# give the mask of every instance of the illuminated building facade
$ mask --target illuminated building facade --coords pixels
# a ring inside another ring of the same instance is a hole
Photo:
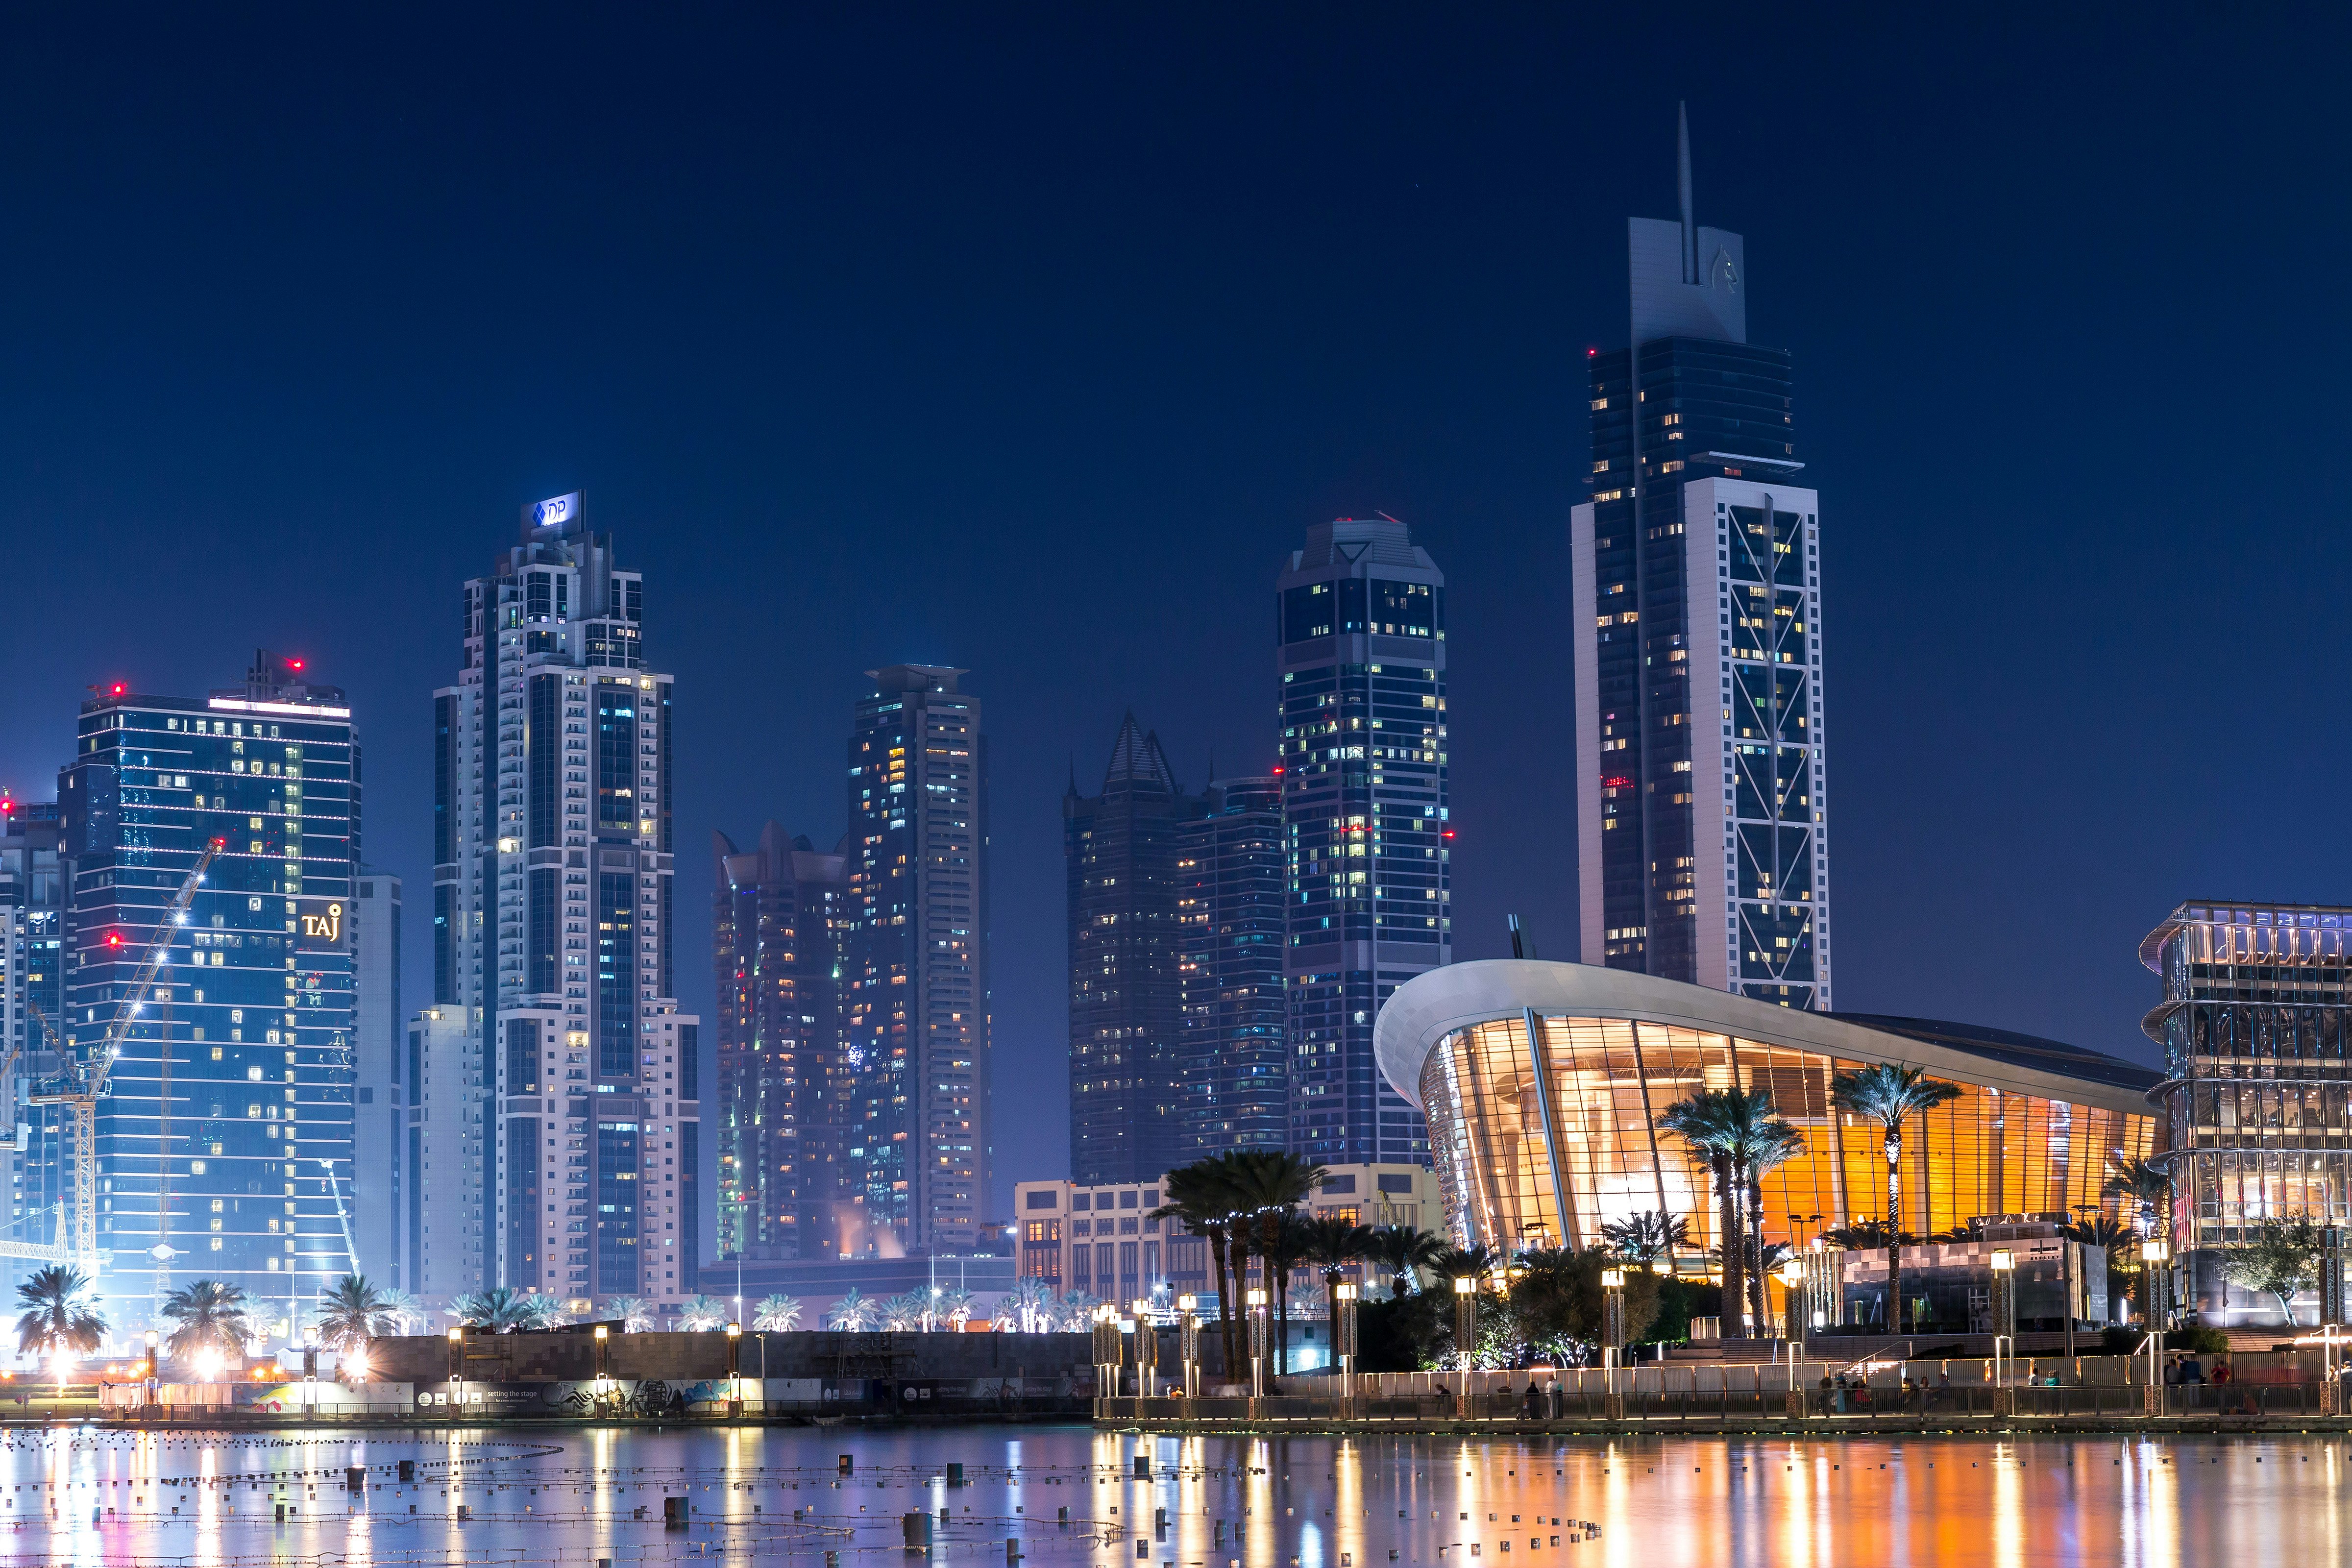
[[[1817,494],[1796,484],[1790,354],[1748,343],[1742,237],[1694,223],[1686,127],[1681,142],[1681,221],[1629,219],[1630,345],[1591,358],[1591,499],[1571,510],[1581,954],[1589,961],[1821,1012],[1832,1006]]]
[[[847,886],[845,854],[817,852],[805,836],[790,838],[772,821],[749,852],[715,832],[714,949],[719,1137],[719,1251],[776,1259],[836,1256],[840,1241],[834,1205],[845,1200],[845,1081],[839,1064],[842,1023],[839,1002],[841,903]]]
[[[64,1173],[53,1154],[59,1108],[26,1103],[26,1088],[35,1079],[55,1077],[61,1064],[34,1013],[56,1026],[64,1015],[63,947],[68,892],[61,850],[63,826],[55,803],[0,797],[0,1034],[17,1057],[14,1081],[0,1083],[26,1133],[21,1150],[14,1138],[0,1142],[0,1171],[5,1171],[8,1200],[5,1239],[44,1246],[52,1243],[62,1211]],[[36,1260],[0,1258],[0,1287],[15,1284],[40,1265]]]
[[[959,687],[964,669],[899,665],[866,673],[873,688],[858,703],[848,747],[847,890],[844,906],[844,1068],[850,1080],[848,1161],[861,1228],[845,1235],[843,1250],[855,1256],[892,1249],[970,1252],[981,1242],[989,1190],[988,837],[985,748],[980,700]]]
[[[1668,980],[1596,966],[1507,959],[1463,963],[1427,975],[1401,990],[1380,1018],[1381,1068],[1399,1092],[1425,1109],[1454,1240],[1508,1247],[1598,1245],[1602,1226],[1649,1210],[1688,1220],[1693,1266],[1721,1239],[1707,1164],[1657,1122],[1667,1107],[1704,1089],[1769,1089],[1777,1110],[1805,1137],[1805,1152],[1762,1179],[1765,1239],[1801,1246],[1822,1230],[1885,1217],[1885,1169],[1879,1128],[1832,1107],[1830,1082],[1837,1072],[1876,1063],[1906,1063],[1960,1088],[1958,1098],[1918,1116],[1906,1127],[1900,1169],[1903,1231],[1927,1238],[1988,1218],[2100,1211],[2128,1221],[2130,1203],[2102,1195],[2114,1152],[2146,1158],[2164,1150],[2164,1128],[2146,1099],[2158,1075],[2127,1062],[2033,1037],[1918,1019],[1822,1016]]]
[[[2166,1052],[2168,1073],[2158,1096],[2172,1148],[2172,1239],[2178,1248],[2210,1248],[2245,1239],[2245,1232],[2273,1220],[2307,1218],[2325,1226],[2352,1224],[2352,908],[2200,901],[2180,905],[2140,944],[2140,957],[2162,982],[2162,1001],[2144,1020],[2144,1029]],[[2200,1286],[2218,1293],[2218,1279]]]
[[[1287,1146],[1289,1063],[1285,1021],[1284,961],[1286,909],[1281,779],[1270,775],[1214,781],[1205,790],[1201,814],[1181,825],[1177,845],[1176,910],[1182,1009],[1179,1165],[1230,1150],[1280,1151]]]
[[[1285,973],[1289,1007],[1289,1150],[1324,1164],[1422,1163],[1429,1154],[1426,1131],[1416,1106],[1382,1081],[1373,1053],[1373,1019],[1395,988],[1452,960],[1444,578],[1402,522],[1379,518],[1315,524],[1276,582],[1281,757],[1289,892]]]
[[[313,682],[299,663],[262,651],[243,683],[193,700],[115,689],[81,704],[74,762],[60,772],[58,799],[67,903],[61,1036],[76,1059],[94,1062],[121,1006],[132,1007],[105,1092],[96,1102],[96,1239],[117,1321],[149,1321],[165,1292],[202,1278],[245,1289],[262,1324],[280,1322],[349,1271],[353,1142],[354,964],[347,911],[360,858],[360,754],[350,708],[341,689]],[[223,840],[144,996],[125,995],[169,906],[210,840]],[[62,1246],[71,1238],[70,1174],[63,1175],[56,1230],[29,1239]],[[61,1133],[44,1146],[67,1173],[71,1170],[70,1118],[59,1116]]]
[[[698,1020],[678,1012],[675,971],[672,679],[646,667],[644,581],[617,564],[612,535],[589,531],[577,492],[523,507],[519,541],[461,591],[461,664],[456,681],[436,692],[434,936],[435,1005],[410,1026],[417,1072],[421,1276],[427,1296],[500,1286],[575,1302],[633,1295],[670,1311],[695,1290],[698,1215]]]

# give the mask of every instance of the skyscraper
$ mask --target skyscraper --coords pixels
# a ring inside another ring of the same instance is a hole
[[[416,1022],[425,1187],[425,1289],[434,1292],[499,1286],[579,1301],[631,1294],[669,1310],[693,1292],[698,1238],[698,1020],[679,1013],[674,979],[672,678],[645,668],[643,578],[616,565],[612,535],[588,531],[577,492],[523,508],[520,542],[463,589],[460,673],[436,695],[435,1007]]]
[[[402,882],[396,876],[362,871],[347,912],[355,964],[353,1081],[354,1160],[350,1195],[355,1268],[373,1279],[405,1289],[408,1115],[403,1074],[406,1054],[400,995]]]
[[[977,1241],[988,1204],[990,1049],[986,753],[979,700],[960,690],[961,668],[900,665],[866,672],[874,689],[858,701],[848,752],[847,898],[845,907],[845,1068],[852,1083],[848,1155],[866,1230],[845,1240],[853,1254],[887,1244],[932,1252],[967,1250]]]
[[[1285,965],[1290,1042],[1289,1143],[1294,1152],[1328,1164],[1427,1163],[1427,1134],[1420,1113],[1384,1082],[1373,1058],[1373,1017],[1394,987],[1451,959],[1444,576],[1402,522],[1384,517],[1316,524],[1276,582],[1282,778],[1290,899]]]
[[[23,1134],[0,1142],[0,1168],[6,1175],[6,1225],[0,1237],[11,1242],[58,1246],[63,1234],[66,1173],[54,1156],[59,1107],[27,1103],[26,1095],[32,1082],[56,1078],[62,1065],[36,1014],[58,1028],[64,1016],[64,942],[68,892],[61,850],[63,826],[55,803],[0,798],[0,1033],[17,1061],[12,1081],[0,1082]],[[0,1263],[0,1284],[17,1282],[39,1262],[11,1258]]]
[[[1289,1055],[1286,1037],[1284,969],[1287,908],[1281,779],[1264,775],[1216,781],[1206,787],[1200,812],[1178,825],[1176,847],[1176,950],[1183,1013],[1179,1048],[1179,1146],[1173,1163],[1181,1164],[1232,1149],[1281,1151],[1289,1145]]]
[[[817,853],[804,836],[788,839],[772,821],[749,853],[715,832],[714,964],[718,995],[719,1251],[783,1259],[838,1255],[843,1229],[841,1206],[854,1202],[845,1150],[847,1080],[841,1069],[842,1020],[840,1003],[842,902],[848,883],[845,853]]]
[[[1151,1180],[1181,1162],[1180,1083],[1183,1001],[1179,917],[1179,844],[1186,819],[1199,816],[1202,803],[1179,788],[1156,735],[1140,731],[1131,712],[1125,717],[1113,746],[1099,795],[1080,796],[1074,778],[1063,802],[1069,969],[1070,1143],[1072,1179],[1082,1185]]]
[[[344,693],[310,679],[299,663],[262,651],[243,683],[196,700],[142,694],[120,687],[81,704],[75,758],[58,779],[68,900],[62,1034],[68,1052],[95,1063],[121,1009],[125,1030],[94,1120],[98,1193],[68,1194],[98,1205],[95,1240],[108,1268],[102,1289],[125,1316],[152,1314],[168,1289],[200,1277],[242,1287],[263,1323],[285,1320],[350,1269],[355,1008],[347,910],[360,855],[360,753]],[[176,928],[163,917],[211,840],[221,846]],[[143,996],[126,994],[152,942],[165,930],[173,938]],[[69,1171],[77,1152],[62,1136],[54,1155]]]
[[[1680,142],[1681,221],[1629,219],[1630,345],[1591,359],[1591,499],[1571,511],[1581,937],[1583,959],[1823,1012],[1832,1006],[1816,492],[1796,484],[1790,354],[1747,342],[1748,285],[1741,237],[1695,225],[1686,122]]]

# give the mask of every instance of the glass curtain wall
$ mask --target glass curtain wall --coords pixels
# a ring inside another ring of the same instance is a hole
[[[1686,1218],[1694,1257],[1719,1244],[1717,1199],[1706,1163],[1655,1121],[1669,1106],[1705,1089],[1769,1089],[1777,1110],[1804,1135],[1807,1150],[1761,1182],[1765,1240],[1800,1244],[1823,1229],[1885,1215],[1885,1171],[1880,1131],[1832,1107],[1830,1080],[1861,1063],[1678,1026],[1586,1017],[1538,1019],[1549,1072],[1550,1127],[1548,1134],[1525,1025],[1519,1020],[1486,1022],[1449,1035],[1429,1056],[1421,1082],[1437,1168],[1460,1246],[1481,1242],[1507,1248],[1599,1244],[1601,1226],[1648,1210]],[[1986,1215],[2096,1211],[2128,1221],[2128,1204],[2101,1195],[2114,1151],[2143,1158],[2158,1150],[2157,1118],[1961,1085],[1961,1096],[1906,1124],[1900,1173],[1904,1231],[1926,1238]]]

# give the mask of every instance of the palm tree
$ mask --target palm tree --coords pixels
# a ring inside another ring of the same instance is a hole
[[[499,1334],[552,1327],[563,1321],[560,1303],[553,1298],[534,1293],[520,1292],[505,1286],[480,1292],[463,1293],[452,1298],[446,1310],[463,1325],[481,1328]]]
[[[1431,1262],[1433,1269],[1440,1278],[1451,1279],[1466,1278],[1482,1281],[1493,1273],[1502,1261],[1499,1255],[1484,1243],[1464,1249],[1448,1247]]]
[[[2168,1160],[2135,1158],[2117,1149],[2110,1154],[2110,1172],[2102,1188],[2102,1196],[2131,1199],[2135,1206],[2135,1226],[2140,1240],[2154,1235],[2157,1215],[2167,1204],[2169,1188]]]
[[[1017,1281],[1006,1296],[1003,1310],[1020,1332],[1046,1332],[1058,1316],[1057,1295],[1053,1286],[1043,1279],[1025,1277]]]
[[[933,1310],[938,1319],[948,1325],[952,1331],[961,1331],[971,1318],[975,1304],[971,1291],[961,1287],[945,1287],[934,1300]]]
[[[1392,1294],[1400,1298],[1417,1289],[1419,1269],[1433,1265],[1450,1249],[1448,1242],[1439,1234],[1400,1224],[1373,1228],[1365,1248],[1365,1255],[1383,1267],[1393,1278]]]
[[[1901,1065],[1882,1063],[1837,1074],[1832,1083],[1832,1101],[1850,1112],[1881,1123],[1887,1172],[1887,1223],[1891,1237],[1900,1231],[1900,1193],[1899,1164],[1905,1120],[1958,1097],[1961,1089],[1952,1084],[1927,1078],[1922,1070]],[[1890,1302],[1889,1329],[1901,1331],[1900,1244],[1891,1239],[1888,1247]]]
[[[2122,1293],[2119,1287],[2129,1283],[2137,1296],[2137,1279],[2143,1268],[2137,1243],[2141,1239],[2134,1226],[2106,1215],[2089,1215],[2081,1219],[2061,1223],[2063,1236],[2087,1246],[2104,1248],[2111,1310]],[[2140,1301],[2144,1319],[2147,1301],[2143,1296]]]
[[[1235,1215],[1227,1167],[1213,1157],[1169,1172],[1162,1189],[1164,1202],[1147,1217],[1181,1224],[1189,1233],[1205,1237],[1218,1299],[1219,1329],[1228,1367],[1233,1366],[1234,1314],[1229,1286],[1229,1247]]]
[[[1297,1256],[1277,1257],[1284,1247],[1283,1228],[1290,1214],[1311,1195],[1328,1174],[1327,1167],[1286,1152],[1230,1152],[1218,1157],[1228,1167],[1236,1210],[1252,1217],[1247,1228],[1254,1232],[1251,1249],[1265,1263],[1265,1287],[1286,1312],[1287,1265]],[[1276,1352],[1286,1371],[1286,1346]]]
[[[1308,1218],[1296,1210],[1285,1210],[1269,1243],[1262,1240],[1264,1263],[1272,1293],[1276,1335],[1275,1352],[1277,1373],[1286,1373],[1289,1295],[1294,1269],[1307,1258],[1311,1238]]]
[[[1670,1261],[1676,1250],[1687,1250],[1692,1247],[1687,1219],[1654,1211],[1639,1211],[1622,1222],[1604,1222],[1600,1230],[1605,1242],[1623,1260],[1642,1266]]]
[[[208,1350],[226,1357],[240,1356],[255,1335],[247,1313],[247,1294],[242,1288],[220,1281],[198,1280],[166,1296],[160,1313],[178,1325],[164,1342],[170,1354],[184,1361]]]
[[[711,1331],[723,1327],[729,1320],[727,1306],[719,1300],[704,1294],[698,1294],[687,1299],[680,1306],[679,1327],[684,1331]]]
[[[1766,1257],[1763,1231],[1764,1216],[1760,1185],[1764,1174],[1804,1152],[1804,1138],[1794,1127],[1772,1114],[1769,1091],[1748,1096],[1749,1119],[1741,1124],[1732,1148],[1735,1168],[1742,1175],[1748,1207],[1745,1261],[1750,1268],[1748,1281],[1752,1321],[1760,1333],[1768,1327],[1766,1271],[1775,1260]]]
[[[1086,1331],[1090,1328],[1095,1311],[1106,1303],[1087,1291],[1074,1290],[1060,1298],[1058,1304],[1060,1318],[1059,1326],[1063,1331],[1075,1332]]]
[[[865,1331],[872,1327],[877,1314],[876,1302],[863,1296],[854,1284],[845,1296],[835,1302],[826,1315],[826,1326],[836,1331]]]
[[[620,1321],[625,1333],[648,1331],[654,1327],[655,1319],[651,1305],[644,1299],[633,1296],[619,1296],[606,1299],[603,1310],[607,1319]]]
[[[751,1327],[758,1331],[788,1331],[797,1328],[803,1312],[803,1304],[794,1297],[780,1293],[768,1295],[755,1304]]]
[[[363,1276],[353,1273],[343,1278],[325,1294],[319,1310],[318,1323],[323,1344],[338,1352],[363,1349],[370,1340],[395,1333],[400,1326],[396,1311],[376,1287]]]
[[[392,1319],[394,1333],[413,1333],[423,1328],[428,1322],[428,1315],[416,1297],[409,1291],[395,1287],[381,1289],[376,1295],[382,1309]]]
[[[1336,1290],[1347,1266],[1366,1258],[1373,1232],[1352,1220],[1332,1215],[1309,1216],[1302,1223],[1303,1258],[1320,1268],[1325,1289],[1327,1315],[1336,1342],[1338,1317]]]
[[[92,1282],[77,1268],[54,1264],[36,1271],[18,1289],[19,1305],[26,1309],[16,1323],[21,1353],[46,1356],[62,1352],[85,1354],[97,1351],[108,1331],[108,1324],[86,1299]]]
[[[1718,1242],[1722,1261],[1724,1309],[1721,1331],[1726,1338],[1744,1337],[1743,1246],[1735,1239],[1744,1235],[1738,1214],[1741,1194],[1733,1150],[1738,1127],[1745,1120],[1747,1091],[1735,1087],[1721,1090],[1705,1089],[1668,1107],[1657,1119],[1657,1126],[1678,1136],[1706,1161],[1714,1177],[1718,1203]]]

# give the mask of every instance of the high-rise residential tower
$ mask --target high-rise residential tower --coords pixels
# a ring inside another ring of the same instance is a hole
[[[698,1019],[679,1013],[674,974],[672,678],[646,667],[642,576],[617,565],[612,535],[589,531],[577,492],[524,508],[520,541],[462,590],[460,673],[436,695],[435,1005],[413,1024],[421,1117],[425,1293],[499,1286],[574,1300],[636,1295],[668,1311],[697,1289]]]
[[[1129,712],[1113,745],[1100,795],[1081,797],[1074,779],[1063,801],[1069,968],[1070,1152],[1072,1180],[1086,1184],[1151,1180],[1180,1163],[1182,1005],[1178,860],[1184,824],[1201,812],[1201,801],[1180,789],[1156,734],[1142,731]]]
[[[862,1195],[863,1233],[845,1239],[852,1255],[895,1246],[935,1253],[969,1250],[978,1240],[989,1204],[990,1036],[986,753],[979,700],[959,689],[964,669],[898,665],[867,672],[873,689],[857,703],[848,750],[847,893],[844,908],[845,1068],[852,1084],[847,1161]]]
[[[1680,143],[1681,221],[1629,219],[1630,345],[1591,358],[1591,499],[1571,511],[1581,946],[1584,960],[1819,1011],[1832,1006],[1816,492],[1796,483],[1790,353],[1747,342],[1748,280],[1740,236],[1695,225],[1686,124]]]
[[[838,1256],[844,1229],[843,1210],[863,1199],[851,1182],[845,1150],[847,1079],[841,1069],[842,1020],[840,1002],[842,901],[848,883],[845,850],[818,853],[805,836],[790,838],[772,821],[748,853],[715,832],[714,950],[719,1139],[719,1253],[784,1259]]]
[[[1383,1080],[1373,1056],[1373,1020],[1396,986],[1451,960],[1444,578],[1402,522],[1383,517],[1315,524],[1276,582],[1281,766],[1290,897],[1285,963],[1290,1045],[1289,1148],[1324,1164],[1426,1163],[1430,1154],[1423,1116]]]
[[[405,1234],[408,1121],[403,1070],[407,1052],[400,998],[402,882],[398,877],[362,870],[347,910],[354,959],[353,1111],[354,1164],[350,1194],[355,1268],[370,1278],[404,1289],[408,1247]]]
[[[1173,1164],[1182,1164],[1228,1150],[1281,1151],[1288,1147],[1290,1058],[1286,1037],[1284,963],[1287,905],[1281,778],[1263,776],[1217,780],[1206,788],[1200,811],[1177,826],[1175,877],[1176,952],[1183,1013],[1179,1048],[1180,1141]]]
[[[64,1016],[64,943],[68,891],[61,849],[63,827],[56,804],[0,797],[0,1037],[16,1056],[13,1081],[1,1082],[22,1135],[0,1141],[0,1171],[5,1171],[8,1208],[0,1239],[43,1246],[57,1244],[63,1213],[65,1172],[54,1156],[59,1107],[29,1104],[26,1096],[32,1082],[57,1077],[62,1065],[38,1019],[57,1027]],[[15,1283],[40,1265],[36,1259],[0,1258],[0,1288]]]
[[[75,758],[58,778],[68,905],[62,1039],[77,1059],[95,1062],[121,1008],[131,1009],[94,1121],[98,1192],[67,1196],[97,1205],[96,1240],[120,1321],[150,1320],[167,1290],[205,1278],[244,1289],[261,1324],[286,1323],[351,1268],[355,1007],[348,909],[360,856],[360,756],[350,708],[341,690],[312,681],[299,662],[261,652],[244,683],[196,699],[143,695],[120,686],[81,704]],[[164,913],[212,840],[221,846],[177,926],[165,926]],[[172,937],[144,996],[125,995],[160,931]],[[69,1119],[55,1156],[70,1172]]]

